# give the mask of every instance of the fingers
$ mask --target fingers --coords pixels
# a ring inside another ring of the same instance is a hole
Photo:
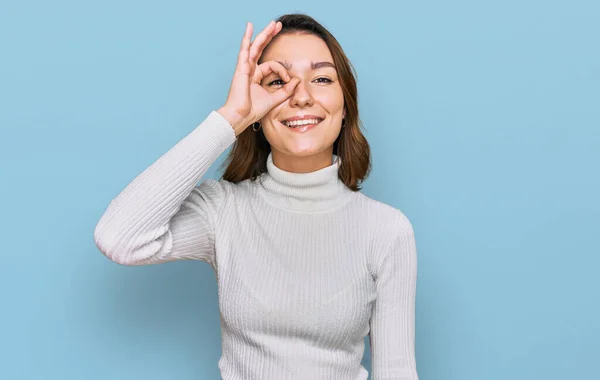
[[[260,84],[261,81],[270,74],[273,73],[277,74],[278,76],[286,82],[290,81],[290,76],[287,70],[283,65],[276,61],[269,61],[261,63],[258,67],[258,70],[255,70],[252,82],[255,83]]]
[[[245,74],[249,74],[252,66],[248,65],[249,57],[249,52],[251,44],[251,40],[253,29],[253,24],[247,21],[245,32],[241,44],[240,51],[238,55],[238,60],[237,69],[241,72]]]
[[[271,102],[274,107],[282,103],[292,95],[296,87],[300,83],[300,79],[296,77],[292,78],[285,67],[277,61],[268,61],[260,64],[254,74],[253,83],[259,84],[266,77],[272,73],[275,73],[281,79],[287,83],[276,91],[270,94]]]
[[[249,57],[249,61],[251,65],[255,65],[257,62],[267,44],[271,41],[274,36],[281,30],[282,26],[283,25],[279,22],[276,23],[272,20],[255,39],[252,43],[250,50]]]
[[[271,101],[274,107],[275,107],[282,103],[289,98],[293,94],[296,87],[300,82],[300,78],[294,77],[282,88],[278,89],[275,93],[270,94]]]

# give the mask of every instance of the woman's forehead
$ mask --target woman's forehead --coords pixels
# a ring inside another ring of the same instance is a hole
[[[332,62],[332,56],[325,42],[319,37],[312,35],[302,34],[304,35],[282,35],[273,41],[263,55],[263,61],[270,60],[285,61],[294,68],[311,68],[311,63],[314,62],[328,61]]]

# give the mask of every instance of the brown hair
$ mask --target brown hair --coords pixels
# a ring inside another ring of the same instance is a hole
[[[337,40],[328,30],[310,16],[303,14],[288,14],[279,17],[276,21],[282,22],[282,29],[269,44],[273,43],[279,36],[287,34],[313,34],[322,39],[328,47],[332,55],[340,80],[346,111],[344,122],[344,126],[334,144],[333,152],[341,158],[341,164],[338,175],[348,188],[354,191],[362,189],[359,185],[369,174],[371,168],[370,149],[368,142],[362,132],[362,124],[359,117],[356,72]],[[247,179],[254,180],[267,171],[266,160],[272,148],[261,130],[254,132],[251,128],[247,128],[239,134],[227,158],[221,166],[227,166],[222,178],[230,182],[237,183]]]

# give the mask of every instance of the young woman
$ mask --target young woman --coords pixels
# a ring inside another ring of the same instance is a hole
[[[280,16],[252,40],[252,24],[247,24],[227,101],[129,184],[110,204],[93,232],[97,247],[110,259],[123,265],[141,265],[188,259],[203,260],[210,264],[216,273],[222,334],[222,356],[218,363],[223,380],[349,380],[367,379],[369,373],[361,365],[365,336],[369,334],[372,351],[372,380],[417,380],[414,346],[414,320],[417,262],[413,227],[405,215],[399,210],[365,196],[359,190],[370,169],[370,148],[360,129],[356,83],[352,66],[335,38],[313,18],[299,14]],[[210,166],[232,144],[223,178],[218,181],[202,178]]]

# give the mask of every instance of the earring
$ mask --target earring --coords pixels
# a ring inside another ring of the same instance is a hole
[[[261,126],[260,122],[256,121],[258,122],[253,123],[252,126],[253,131],[256,132],[260,130]]]

